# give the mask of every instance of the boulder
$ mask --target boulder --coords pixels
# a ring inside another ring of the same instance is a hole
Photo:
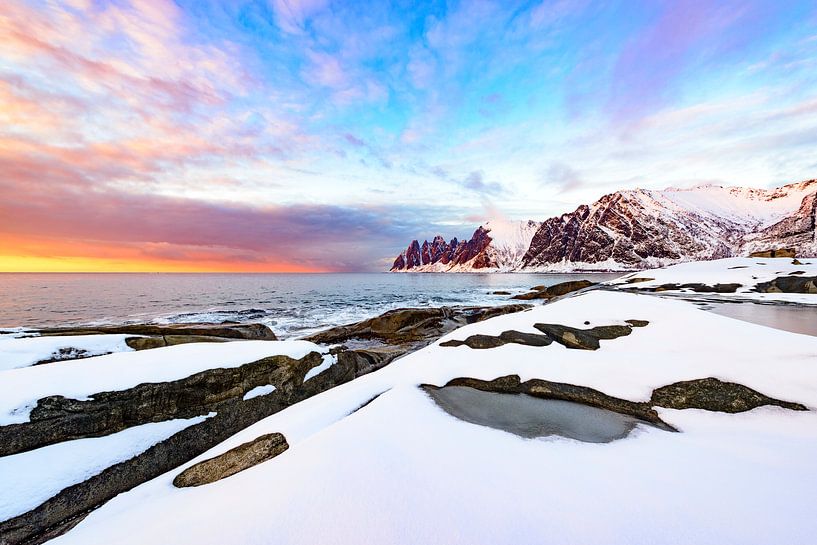
[[[271,433],[242,444],[218,456],[198,463],[186,469],[174,478],[173,485],[179,488],[203,485],[213,483],[271,459],[287,450],[289,446],[284,436],[280,433]]]
[[[498,336],[484,335],[482,334],[472,335],[463,340],[451,340],[441,343],[440,346],[445,347],[456,347],[465,345],[473,349],[486,349],[498,347],[510,343],[532,346],[547,346],[552,343],[552,339],[546,335],[541,335],[510,330],[502,333]]]
[[[589,329],[580,329],[558,324],[544,324],[538,323],[533,326],[547,335],[555,341],[561,344],[567,348],[574,349],[597,350],[600,346],[600,340],[608,340],[623,336],[629,335],[632,330],[631,326],[618,325],[600,326]]]
[[[726,382],[712,377],[708,378],[677,382],[654,390],[651,397],[651,405],[675,409],[700,409],[730,413],[744,412],[765,405],[771,405],[793,410],[804,411],[808,409],[801,404],[774,399],[741,384]]]
[[[751,252],[749,256],[751,258],[796,258],[796,248],[778,248],[776,249],[767,249],[767,250]]]
[[[629,324],[633,327],[646,327],[649,323],[649,321],[645,320],[632,319],[628,319],[624,321]]]
[[[507,343],[511,343],[541,347],[550,345],[552,343],[552,339],[546,335],[541,335],[533,333],[520,332],[513,330],[501,332],[499,338]]]
[[[817,277],[793,276],[778,277],[768,282],[762,282],[757,284],[754,289],[756,292],[767,293],[788,293],[817,294]]]
[[[531,292],[524,294],[514,295],[513,299],[523,300],[544,299],[550,299],[561,296],[595,285],[596,283],[585,280],[579,280],[564,282],[550,286],[535,286]]]

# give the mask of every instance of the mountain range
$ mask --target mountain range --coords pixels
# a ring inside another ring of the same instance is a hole
[[[446,240],[439,234],[431,242],[414,240],[394,261],[390,271],[433,272],[560,272],[594,270],[628,270],[654,268],[681,262],[747,255],[754,251],[783,247],[795,248],[798,256],[817,256],[817,233],[814,228],[817,211],[817,180],[808,180],[771,189],[701,185],[690,188],[670,188],[663,190],[631,189],[608,194],[589,205],[581,205],[573,211],[540,222],[492,220],[481,224],[468,241]]]

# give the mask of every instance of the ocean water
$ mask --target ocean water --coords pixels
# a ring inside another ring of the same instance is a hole
[[[323,274],[112,274],[0,273],[0,328],[32,328],[66,325],[117,324],[123,323],[256,322],[268,324],[280,338],[300,337],[327,327],[361,320],[395,308],[461,305],[496,305],[510,303],[509,296],[493,295],[493,291],[525,292],[534,285],[549,285],[582,278],[599,281],[615,278],[615,273],[553,274],[400,274],[378,273]]]

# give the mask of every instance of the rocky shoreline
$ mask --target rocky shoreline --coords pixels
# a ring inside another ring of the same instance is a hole
[[[219,447],[271,418],[312,398],[325,397],[338,386],[352,382],[362,385],[369,374],[375,383],[423,361],[423,353],[434,361],[465,362],[455,369],[473,369],[469,375],[450,370],[431,381],[416,380],[414,387],[429,392],[451,387],[569,402],[616,413],[670,432],[684,432],[665,411],[699,410],[733,415],[768,407],[797,412],[809,411],[814,404],[796,395],[782,395],[707,368],[656,381],[644,397],[612,393],[590,381],[552,378],[547,362],[564,352],[614,354],[623,347],[638,346],[665,317],[652,311],[643,314],[633,303],[659,295],[741,294],[745,283],[665,282],[641,275],[602,285],[583,280],[533,288],[529,292],[508,297],[531,302],[492,307],[401,308],[355,323],[329,328],[299,341],[280,341],[272,330],[261,324],[137,325],[46,329],[22,334],[73,339],[122,335],[136,362],[161,354],[169,367],[191,347],[229,344],[239,350],[254,343],[281,348],[281,353],[230,366],[207,365],[203,370],[171,380],[147,380],[122,388],[94,391],[75,397],[56,394],[37,398],[23,421],[13,414],[0,421],[0,461],[71,442],[101,439],[149,424],[188,419],[200,419],[175,433],[58,491],[35,507],[0,521],[1,545],[39,544],[64,534],[115,497],[169,473],[174,486],[199,488],[234,476],[299,448],[287,434],[272,428],[219,453]],[[612,313],[616,319],[591,319],[595,306],[577,306],[588,317],[546,320],[527,316],[549,316],[544,310],[568,308],[563,304],[607,299],[629,310]],[[117,355],[88,356],[80,349],[65,349],[26,368],[9,371],[21,375],[34,368],[45,374],[66,365],[84,365]],[[799,273],[756,282],[770,293],[790,292],[812,294],[815,277]],[[398,386],[385,383],[357,397],[344,414],[368,412],[382,394]],[[520,365],[518,357],[543,361],[540,371],[500,372]],[[313,347],[297,357],[286,353],[293,342]]]

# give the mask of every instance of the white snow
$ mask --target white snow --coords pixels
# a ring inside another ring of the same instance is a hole
[[[55,357],[61,349],[75,349],[87,352],[84,356],[92,356],[116,352],[127,352],[133,350],[125,344],[125,339],[134,335],[116,335],[47,336],[26,337],[12,336],[0,336],[0,353],[3,357],[0,361],[0,371],[30,366],[37,362]]]
[[[252,389],[245,393],[242,399],[245,401],[253,398],[258,397],[269,394],[275,391],[276,389],[275,385],[270,384],[256,387]]]
[[[396,361],[381,370],[332,389],[260,421],[187,464],[209,458],[264,433],[282,432],[291,447],[278,457],[216,483],[192,489],[176,490],[170,482],[182,467],[114,498],[53,543],[61,545],[97,542],[124,544],[171,543],[221,544],[312,543],[470,544],[519,543],[643,544],[810,543],[817,531],[812,492],[817,488],[817,440],[817,338],[784,332],[702,312],[688,302],[620,292],[592,291],[523,312],[468,325],[440,339],[462,339],[474,333],[497,334],[508,329],[534,332],[537,321],[587,327],[644,318],[651,323],[628,336],[603,342],[599,351],[569,350],[555,343],[547,347],[509,345],[487,350],[439,347],[439,342]],[[488,380],[510,374],[582,385],[631,400],[647,400],[654,388],[682,380],[711,377],[743,384],[771,396],[808,405],[808,413],[766,407],[739,414],[660,410],[663,418],[683,431],[677,434],[643,426],[626,439],[599,445],[560,439],[525,440],[508,433],[459,421],[438,408],[416,385],[423,383],[442,384],[460,375]]]
[[[54,444],[34,450],[0,458],[0,521],[9,519],[36,507],[63,489],[83,481],[120,462],[130,459],[185,428],[201,422],[211,415],[146,424],[129,428],[123,431],[102,437],[80,439]]]
[[[792,258],[729,258],[717,260],[676,264],[662,269],[652,269],[626,275],[606,283],[611,285],[628,288],[642,288],[655,287],[665,284],[703,283],[708,285],[734,283],[742,284],[734,294],[716,294],[720,297],[734,299],[750,299],[760,301],[776,301],[817,305],[817,294],[756,293],[752,291],[757,283],[770,281],[778,277],[791,275],[791,273],[802,271],[804,277],[817,277],[817,259],[802,258],[799,265],[793,263]],[[651,278],[655,280],[630,284],[625,282],[631,278]]]
[[[497,263],[499,271],[507,271],[521,268],[523,258],[530,246],[533,237],[541,225],[541,222],[529,221],[512,221],[500,219],[495,219],[485,222],[483,226],[487,229],[492,240],[488,250],[490,257]]]
[[[59,395],[74,399],[84,399],[95,393],[127,389],[146,382],[163,382],[177,380],[211,368],[228,368],[235,367],[274,355],[285,355],[298,359],[313,351],[326,352],[320,347],[307,341],[289,340],[285,341],[237,341],[226,343],[193,343],[152,349],[144,351],[116,353],[87,359],[62,362],[58,365],[42,365],[4,371],[0,377],[0,425],[26,422],[37,400],[50,395]]]
[[[728,219],[737,223],[757,224],[762,227],[769,226],[798,209],[804,197],[817,190],[817,183],[799,183],[772,189],[762,189],[743,187],[727,187],[716,185],[702,185],[687,189],[669,188],[663,191],[650,191],[655,196],[667,199],[684,209],[703,215],[712,215]]]
[[[337,356],[327,354],[323,356],[323,360],[321,364],[315,367],[310,369],[305,375],[304,382],[318,375],[333,365],[337,362]]]

